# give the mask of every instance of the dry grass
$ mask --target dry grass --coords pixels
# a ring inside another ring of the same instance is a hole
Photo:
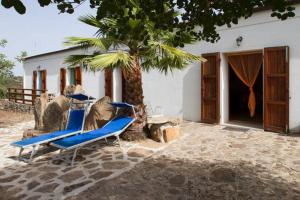
[[[12,112],[11,112],[0,110],[0,128],[3,128],[17,123],[29,121],[33,120],[34,118],[33,114],[24,113]]]

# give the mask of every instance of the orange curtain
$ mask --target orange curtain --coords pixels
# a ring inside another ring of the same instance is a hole
[[[233,55],[228,55],[228,61],[232,68],[235,73],[242,82],[249,87],[249,91],[250,93],[249,95],[248,106],[251,118],[255,115],[255,111],[256,103],[255,94],[253,90],[253,86],[256,80],[263,62],[262,55],[262,53],[258,52],[256,53],[241,54]]]

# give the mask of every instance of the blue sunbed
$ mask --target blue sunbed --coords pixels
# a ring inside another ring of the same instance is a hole
[[[51,133],[45,134],[27,139],[21,140],[10,144],[13,146],[19,147],[20,148],[19,159],[21,159],[22,151],[23,153],[24,148],[31,147],[33,148],[29,161],[30,162],[32,161],[33,157],[37,150],[39,145],[44,144],[66,137],[81,133],[84,121],[85,110],[83,109],[80,109],[76,110],[70,110],[69,112],[69,116],[67,121],[67,125],[65,130],[57,131]]]
[[[119,142],[120,140],[119,135],[135,121],[135,118],[130,117],[126,116],[117,116],[110,121],[103,127],[99,129],[94,130],[80,134],[54,141],[50,144],[61,149],[62,150],[68,150],[75,149],[72,160],[72,166],[76,155],[76,154],[79,148],[85,145],[102,139],[107,139],[108,137],[115,136]],[[118,108],[123,107],[128,107],[132,109],[135,116],[135,113],[134,108],[132,105],[125,103],[112,103],[112,105]]]
[[[93,97],[82,94],[74,94],[66,96],[70,98],[71,98],[70,104],[70,108],[68,114],[67,124],[65,130],[57,131],[23,140],[12,143],[10,144],[13,146],[20,147],[19,158],[21,161],[21,156],[24,149],[28,147],[32,147],[32,149],[30,157],[28,161],[31,162],[33,158],[34,155],[38,149],[39,145],[46,144],[59,139],[78,134],[82,132],[84,127],[85,115],[85,113],[92,100],[94,99]],[[75,104],[78,104],[85,105],[83,109],[78,109]],[[76,103],[74,101],[74,99],[81,101]],[[75,106],[75,108],[72,107]]]

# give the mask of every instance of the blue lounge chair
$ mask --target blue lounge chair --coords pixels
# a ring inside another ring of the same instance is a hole
[[[114,136],[116,137],[118,142],[120,142],[120,140],[119,135],[135,121],[136,115],[133,106],[129,104],[125,103],[112,103],[113,106],[117,108],[116,113],[118,113],[118,109],[123,107],[124,108],[131,108],[135,117],[134,118],[126,116],[118,116],[114,118],[110,121],[104,126],[102,128],[83,133],[82,134],[69,137],[58,140],[51,143],[51,145],[61,149],[61,151],[66,150],[70,150],[75,149],[74,153],[73,154],[71,165],[73,166],[74,161],[78,150],[79,150],[79,148],[87,144],[103,139],[107,140],[108,137]]]
[[[83,101],[85,101],[80,103],[86,104],[85,105],[83,109],[75,109],[71,108],[77,103],[75,103],[71,100],[70,104],[70,108],[68,116],[67,123],[65,130],[57,131],[51,133],[45,134],[27,139],[21,140],[10,144],[13,146],[21,148],[20,149],[19,156],[19,160],[23,160],[25,161],[32,162],[33,158],[37,151],[40,144],[41,145],[46,144],[56,140],[74,135],[81,133],[83,131],[84,125],[85,113],[87,108],[90,103],[89,99],[92,98],[81,94],[77,94],[75,95],[70,95],[71,98]],[[26,148],[29,148],[32,147],[32,149],[30,157],[28,160],[24,159],[21,158],[23,150]]]

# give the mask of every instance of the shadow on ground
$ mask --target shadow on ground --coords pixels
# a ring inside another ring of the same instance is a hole
[[[221,199],[300,199],[300,188],[297,188],[297,184],[289,183],[278,177],[271,176],[265,168],[259,165],[254,165],[244,162],[231,163],[222,161],[218,162],[212,162],[204,161],[194,162],[187,160],[171,160],[166,157],[160,156],[160,157],[148,159],[137,165],[131,170],[125,173],[120,176],[110,180],[99,181],[93,186],[76,196],[68,198],[68,200],[77,200],[86,199],[90,200],[109,199],[128,199],[132,200],[149,199],[210,199],[214,200]]]

